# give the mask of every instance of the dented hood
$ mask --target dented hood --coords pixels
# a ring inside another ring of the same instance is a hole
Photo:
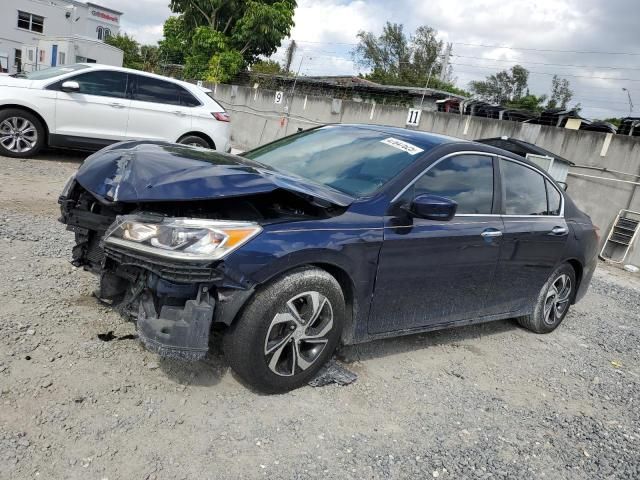
[[[268,193],[277,189],[283,189],[306,195],[340,206],[346,206],[353,202],[353,198],[345,194],[302,178],[284,174],[242,157],[203,149],[162,142],[122,142],[103,149],[87,158],[77,172],[76,179],[79,184],[97,197],[108,202],[124,202],[128,203],[206,200],[237,197],[262,193]]]

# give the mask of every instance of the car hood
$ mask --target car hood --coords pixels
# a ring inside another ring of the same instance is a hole
[[[28,79],[23,78],[19,78],[13,77],[9,75],[0,75],[0,86],[28,87],[30,87],[33,81]]]
[[[84,188],[103,201],[128,203],[205,200],[236,197],[270,192],[278,189],[282,189],[313,197],[322,203],[329,203],[345,207],[355,200],[350,196],[306,179],[281,173],[239,156],[187,146],[162,142],[122,142],[103,149],[87,158],[76,173],[76,181]]]

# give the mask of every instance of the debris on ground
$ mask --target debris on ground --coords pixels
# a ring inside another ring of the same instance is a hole
[[[323,387],[334,383],[343,386],[351,384],[357,380],[357,374],[347,369],[341,364],[333,359],[328,362],[308,384],[313,387]]]

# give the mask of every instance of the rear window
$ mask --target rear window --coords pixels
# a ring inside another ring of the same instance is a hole
[[[131,84],[131,98],[134,100],[155,103],[159,103],[171,105],[192,107],[200,105],[200,102],[191,94],[182,87],[174,83],[154,78],[138,75],[131,75],[132,79]]]
[[[549,215],[560,215],[561,209],[561,195],[555,187],[549,181],[545,179],[547,189],[548,205]]]
[[[518,163],[501,159],[500,166],[504,190],[505,212],[508,215],[546,215],[548,210],[547,205],[547,196],[545,182],[545,178],[540,174],[532,169]]]

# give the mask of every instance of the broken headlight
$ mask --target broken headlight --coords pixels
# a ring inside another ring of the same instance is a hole
[[[185,218],[170,218],[154,217],[146,218],[142,215],[125,215],[118,218],[105,234],[104,240],[105,244],[116,245],[158,256],[182,260],[207,261],[220,259],[247,242],[262,230],[258,224],[251,222],[213,220]]]

